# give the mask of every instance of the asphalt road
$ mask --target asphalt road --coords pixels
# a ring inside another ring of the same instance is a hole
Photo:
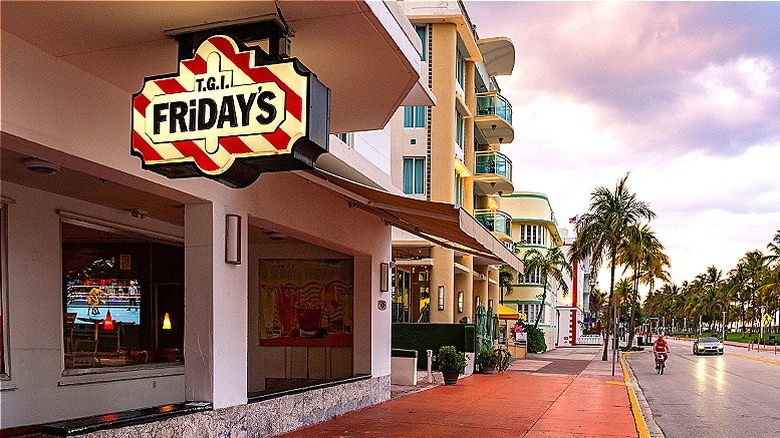
[[[651,352],[625,355],[626,360],[649,405],[654,419],[666,438],[686,437],[780,437],[780,352],[749,352],[743,348],[726,346],[724,356],[693,356],[691,342],[679,341],[670,341],[671,352],[664,375],[656,374]]]

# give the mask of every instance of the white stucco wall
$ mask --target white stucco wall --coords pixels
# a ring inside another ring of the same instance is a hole
[[[16,201],[8,207],[8,284],[9,292],[8,315],[10,371],[11,380],[4,387],[11,388],[0,392],[0,416],[2,428],[25,424],[30,424],[175,402],[184,401],[184,369],[180,366],[137,372],[63,376],[62,277],[60,231],[60,219],[55,210],[62,209],[101,218],[126,225],[183,237],[183,228],[148,219],[136,219],[125,212],[108,209],[74,199],[24,187],[3,181],[2,194]]]
[[[141,228],[159,228],[168,233],[185,237],[185,228],[147,220],[136,224],[128,214],[69,198],[2,182],[2,194],[18,201],[9,208],[9,307],[11,379],[0,393],[1,427],[11,427],[193,399],[206,399],[224,407],[246,401],[247,363],[254,351],[246,346],[255,336],[249,321],[252,314],[252,261],[236,268],[224,264],[224,214],[233,212],[244,217],[244,229],[250,217],[259,218],[291,236],[353,256],[356,271],[354,319],[354,371],[378,377],[390,375],[390,311],[377,309],[379,300],[390,301],[388,294],[379,291],[379,263],[391,261],[390,227],[369,213],[350,207],[346,199],[322,187],[321,183],[295,174],[265,174],[248,189],[234,190],[207,179],[171,180],[141,169],[139,159],[129,154],[131,95],[41,51],[3,31],[2,131],[38,143],[28,153],[97,175],[110,175],[110,181],[140,190],[171,195],[171,187],[190,201],[185,207],[188,231],[186,245],[189,259],[186,277],[188,326],[185,333],[186,386],[182,366],[156,373],[114,374],[121,379],[107,383],[86,383],[107,378],[105,373],[85,378],[62,378],[62,294],[58,219],[54,209],[63,208],[110,220],[130,222]],[[193,363],[193,342],[197,341],[210,343],[197,347],[199,364]],[[38,324],[31,315],[40,315],[52,324]],[[196,331],[190,321],[207,318]],[[197,241],[191,236],[209,234],[205,241]],[[249,257],[248,245],[244,245],[244,257]],[[192,271],[202,262],[202,271]]]

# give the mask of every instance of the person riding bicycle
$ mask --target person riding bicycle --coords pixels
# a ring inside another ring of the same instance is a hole
[[[665,361],[668,357],[670,350],[669,345],[664,338],[663,335],[659,335],[655,342],[653,344],[653,350],[656,366],[657,370],[659,366],[659,360]]]

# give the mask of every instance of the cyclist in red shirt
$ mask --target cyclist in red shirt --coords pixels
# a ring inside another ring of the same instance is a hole
[[[659,335],[657,339],[653,345],[653,351],[656,364],[656,370],[658,367],[658,362],[660,358],[665,361],[668,357],[670,350],[669,345],[664,338],[663,335]]]

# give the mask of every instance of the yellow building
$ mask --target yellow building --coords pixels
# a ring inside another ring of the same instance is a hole
[[[400,2],[422,42],[422,73],[437,101],[434,107],[408,106],[398,111],[391,123],[391,177],[394,184],[409,196],[452,205],[461,214],[471,214],[496,237],[490,242],[482,242],[487,251],[479,253],[440,240],[435,244],[397,229],[393,232],[394,284],[393,321],[457,322],[465,318],[473,319],[476,307],[481,304],[496,310],[500,302],[499,267],[504,264],[521,270],[521,263],[512,250],[513,244],[510,233],[511,216],[501,210],[500,194],[513,192],[511,160],[501,152],[502,145],[514,139],[511,104],[501,95],[495,76],[512,74],[515,59],[514,46],[508,38],[501,37],[480,39],[462,2]],[[429,307],[419,305],[420,301],[430,297]]]
[[[527,192],[516,192],[500,196],[503,209],[512,216],[511,235],[517,249],[517,253],[522,258],[526,251],[534,248],[540,251],[546,251],[552,248],[563,246],[563,241],[558,230],[554,212],[546,195],[541,193]],[[546,298],[543,307],[541,297],[544,291],[539,272],[528,275],[517,275],[517,281],[512,287],[512,291],[503,297],[503,305],[525,314],[528,318],[528,324],[533,324],[541,311],[539,327],[545,332],[545,339],[548,349],[552,349],[556,344],[558,322],[556,316],[557,294],[555,290],[547,290]]]

